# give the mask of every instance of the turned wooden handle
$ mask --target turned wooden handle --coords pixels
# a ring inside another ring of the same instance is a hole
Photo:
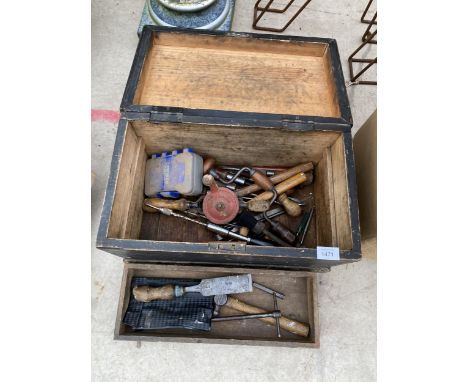
[[[289,199],[286,194],[283,194],[279,195],[278,200],[282,205],[286,212],[289,216],[297,217],[297,216],[301,215],[302,211],[300,206],[295,202]]]
[[[155,300],[172,300],[175,296],[175,289],[173,285],[166,285],[161,287],[139,286],[133,288],[133,294],[136,300],[142,302],[149,302]]]
[[[244,236],[248,236],[249,232],[249,228],[247,227],[241,227],[239,231],[239,234]]]
[[[202,181],[203,185],[210,187],[211,191],[215,191],[218,190],[218,187],[215,180],[213,176],[209,174],[205,174],[204,176],[203,174]]]
[[[206,158],[203,163],[203,174],[207,174],[209,170],[213,168],[215,164],[215,159],[210,157],[208,158]]]
[[[173,200],[156,198],[146,198],[144,201],[144,210],[148,212],[157,212],[157,210],[148,206],[148,204],[155,207],[166,208],[174,210],[184,211],[189,208],[189,203],[184,199]]]
[[[285,330],[303,337],[308,337],[309,333],[309,327],[308,325],[283,316],[279,320],[280,327]],[[267,313],[268,311],[258,307],[247,304],[237,299],[229,296],[225,305],[230,308],[247,314]],[[267,324],[275,326],[276,322],[275,318],[269,317],[265,318],[258,318]]]
[[[269,178],[269,179],[273,184],[277,184],[289,178],[298,173],[303,172],[307,172],[313,170],[314,166],[312,162],[308,162],[291,168]],[[244,196],[262,189],[258,184],[254,184],[243,188],[236,191],[236,193],[239,197]]]
[[[263,212],[267,211],[270,207],[270,204],[268,200],[261,200],[251,199],[247,204],[249,211],[256,212]]]
[[[302,183],[303,183],[307,180],[307,176],[303,171],[297,174],[276,185],[275,187],[278,195],[282,194],[291,189]],[[273,192],[269,191],[265,191],[257,196],[251,200],[270,200],[273,196]]]
[[[259,171],[256,171],[251,177],[254,182],[263,189],[266,190],[271,190],[274,186],[274,185],[270,179],[263,173]]]

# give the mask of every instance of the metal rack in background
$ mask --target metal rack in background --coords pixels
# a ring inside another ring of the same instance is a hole
[[[289,26],[299,15],[306,7],[312,0],[306,0],[296,13],[290,18],[282,28],[277,28],[261,26],[258,26],[258,24],[266,12],[267,13],[275,13],[280,14],[285,13],[296,0],[290,0],[288,4],[282,9],[275,8],[271,8],[272,3],[273,5],[274,0],[268,0],[268,3],[263,7],[259,6],[262,0],[257,0],[254,7],[254,14],[252,28],[258,30],[274,32],[281,33],[285,31]]]
[[[368,41],[368,37],[374,32],[371,32],[371,29],[373,25],[377,25],[377,12],[375,12],[375,13],[369,24],[362,37],[362,42],[366,42],[367,39]],[[377,41],[372,39],[371,38],[368,42],[368,43],[377,44]],[[372,0],[370,0],[369,4],[372,3]]]
[[[377,64],[377,57],[369,59],[370,58],[354,58],[363,48],[369,44],[377,44],[376,36],[377,34],[377,28],[371,33],[372,26],[377,25],[377,10],[371,19],[366,19],[366,16],[373,1],[374,0],[369,0],[369,1],[361,17],[361,22],[368,25],[362,37],[362,42],[360,46],[349,56],[348,61],[350,74],[350,78],[349,85],[355,85],[359,84],[366,85],[377,85],[377,81],[359,80],[360,77],[374,65]],[[356,74],[354,74],[353,65],[355,63],[363,63],[367,64]]]
[[[366,19],[365,18],[370,7],[373,1],[374,0],[370,0],[367,5],[361,17],[361,22],[363,23],[375,25],[377,24],[376,20],[372,20]]]

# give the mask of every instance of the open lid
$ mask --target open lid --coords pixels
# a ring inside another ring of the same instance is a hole
[[[121,111],[126,112],[128,117],[159,122],[177,122],[264,126],[271,127],[290,127],[298,129],[311,129],[348,131],[352,126],[352,118],[336,42],[332,39],[240,33],[226,33],[145,26],[140,39],[121,105]]]

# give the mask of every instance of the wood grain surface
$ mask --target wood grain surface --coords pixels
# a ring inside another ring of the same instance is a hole
[[[323,152],[326,148],[331,146],[341,134],[337,132],[327,131],[290,131],[282,129],[270,129],[250,127],[226,126],[188,124],[184,123],[160,123],[156,124],[145,121],[132,121],[131,124],[137,135],[143,138],[148,154],[170,151],[190,146],[197,153],[204,157],[214,157],[218,164],[269,166],[280,166],[289,167],[311,161],[315,163],[321,160]],[[303,169],[296,172],[307,170]]]
[[[126,238],[137,239],[139,236],[143,212],[141,208],[144,196],[143,192],[145,167],[147,158],[143,138],[137,136],[132,128],[128,127],[126,133],[122,156],[121,164],[118,175],[117,187],[113,205],[109,227],[108,236],[112,238]]]
[[[172,36],[168,34],[162,34],[155,38],[146,58],[134,100],[135,104],[265,113],[304,115],[314,115],[326,117],[338,117],[340,113],[326,44],[309,42],[274,41],[243,39],[229,39],[212,36]]]

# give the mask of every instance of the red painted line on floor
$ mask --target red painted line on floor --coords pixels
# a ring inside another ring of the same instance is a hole
[[[91,118],[92,122],[98,121],[102,121],[116,123],[119,121],[120,117],[120,112],[111,110],[96,109],[92,109],[91,112]]]

